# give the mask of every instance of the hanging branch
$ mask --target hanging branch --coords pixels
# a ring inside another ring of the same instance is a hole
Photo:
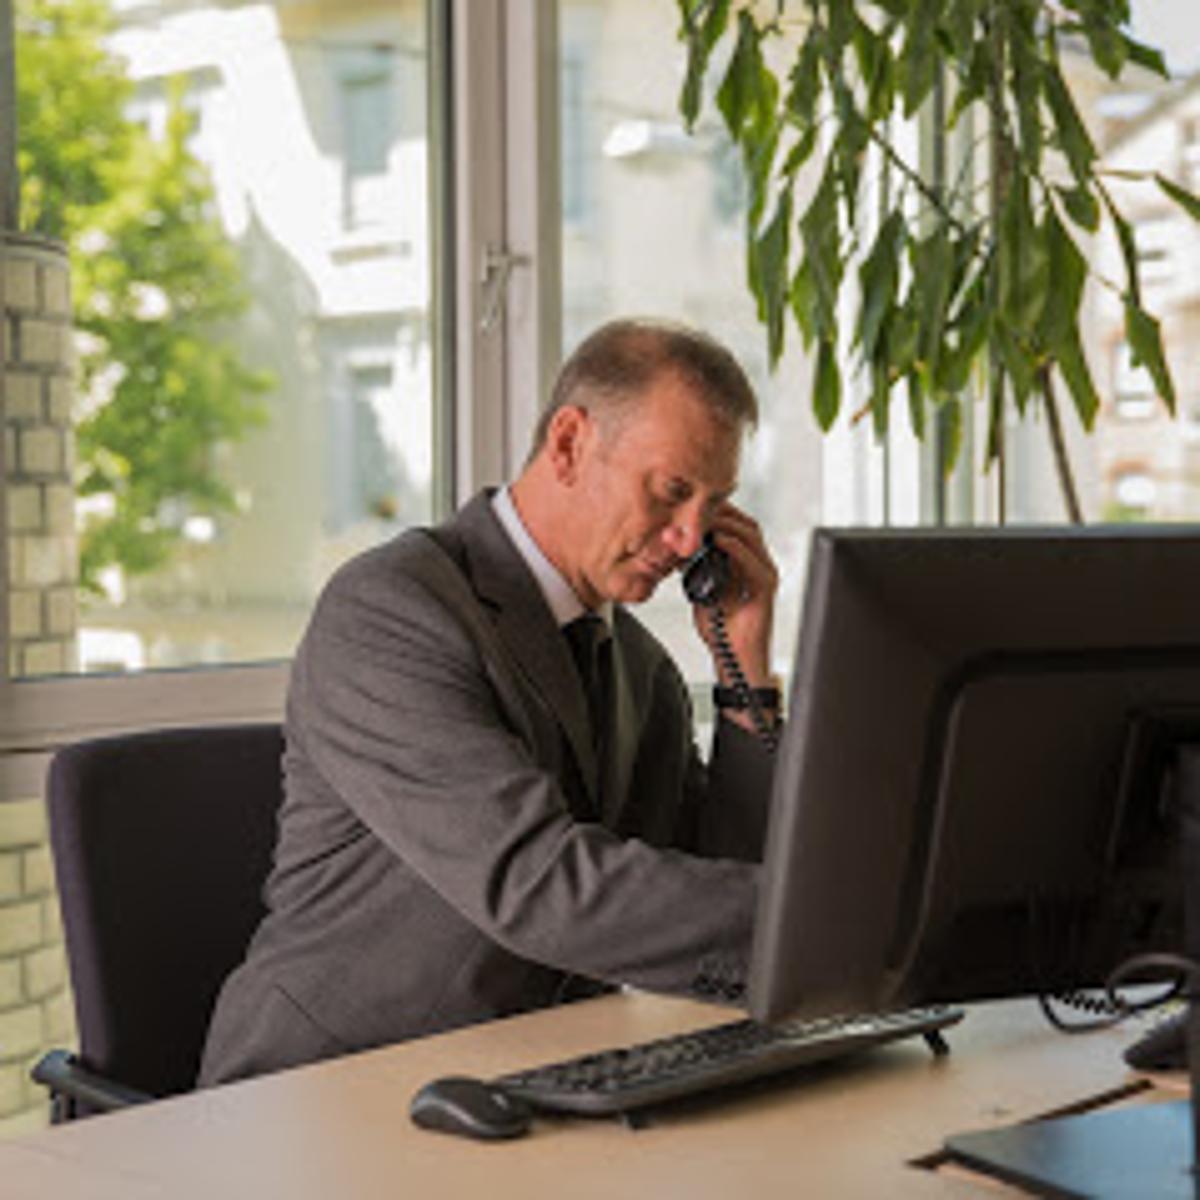
[[[985,22],[984,31],[988,39],[992,68],[989,74],[987,96],[989,147],[989,211],[993,215],[991,241],[994,246],[999,240],[996,216],[1002,210],[1011,169],[1011,146],[1006,136],[1007,122],[1005,117],[1003,96],[1004,76],[1003,41],[996,21]],[[1002,525],[1007,519],[1007,464],[1004,425],[1006,380],[1004,365],[996,341],[989,340],[987,348],[988,421],[986,462],[995,464],[997,475],[997,497],[998,519]],[[994,255],[989,265],[987,280],[987,301],[993,311],[999,304],[998,260]]]
[[[1043,366],[1039,371],[1038,381],[1046,414],[1054,461],[1064,501],[1070,521],[1075,524],[1083,524],[1082,511],[1069,462],[1053,382],[1053,375],[1049,366]]]
[[[892,401],[901,389],[916,437],[933,427],[949,433],[943,469],[953,468],[970,379],[982,371],[988,380],[987,465],[998,464],[1002,509],[1004,421],[1009,402],[1023,415],[1032,396],[1045,405],[1064,501],[1075,517],[1079,507],[1050,379],[1061,376],[1084,428],[1092,428],[1099,402],[1078,329],[1087,265],[1068,227],[1094,235],[1105,212],[1115,229],[1123,260],[1125,329],[1135,364],[1146,366],[1164,403],[1173,413],[1175,398],[1157,321],[1142,305],[1134,236],[1101,177],[1096,151],[1059,69],[1059,42],[1069,37],[1086,44],[1095,63],[1113,79],[1131,62],[1167,77],[1163,58],[1125,32],[1125,0],[796,0],[804,20],[782,18],[786,6],[724,0],[676,0],[689,61],[679,107],[690,130],[701,112],[706,74],[718,46],[730,45],[714,99],[727,131],[740,149],[748,185],[747,228],[748,279],[774,366],[783,353],[790,324],[815,359],[812,407],[823,430],[837,420],[845,387],[839,346],[851,345],[855,368],[871,382],[867,408],[879,437],[888,430]],[[976,221],[906,158],[891,135],[897,119],[911,119],[929,99],[940,68],[953,82],[947,128],[975,113],[988,130],[989,210]],[[897,186],[891,213],[876,223],[861,201],[864,151],[875,144],[895,173]],[[771,71],[763,47],[785,35],[797,38],[785,78]],[[1157,175],[1153,181],[1172,202],[1200,221],[1200,197]],[[921,196],[930,216],[917,225],[904,217],[905,193]],[[840,300],[848,281],[858,289],[850,329]],[[816,161],[818,126],[827,119],[831,132],[823,162]],[[858,231],[876,227],[870,246],[858,244]]]

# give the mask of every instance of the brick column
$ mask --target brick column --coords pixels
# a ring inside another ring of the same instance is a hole
[[[69,270],[64,247],[49,239],[7,234],[0,245],[2,264],[4,395],[8,533],[10,672],[18,678],[75,671],[77,662],[77,547],[74,521],[73,354]]]
[[[72,1046],[75,1034],[72,1003],[67,984],[60,915],[53,880],[43,800],[37,795],[0,802],[0,1135],[43,1127],[48,1117],[46,1093],[29,1080],[29,1070],[42,1052],[52,1046]]]
[[[16,677],[75,670],[77,550],[74,529],[72,402],[73,364],[69,269],[64,248],[51,240],[0,232],[0,360],[3,407],[8,566],[9,670]],[[73,1019],[41,790],[46,756],[14,755],[0,759],[0,1134],[34,1128],[47,1122],[46,1096],[27,1079],[30,1066],[47,1047],[73,1043]]]

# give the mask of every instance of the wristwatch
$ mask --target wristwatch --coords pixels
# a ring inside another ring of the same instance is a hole
[[[745,710],[751,707],[744,692],[737,688],[717,684],[713,689],[713,702],[716,709]],[[781,690],[777,685],[749,689],[758,705],[765,709],[779,709],[781,702]]]

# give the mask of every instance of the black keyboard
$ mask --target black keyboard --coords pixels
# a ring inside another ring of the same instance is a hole
[[[939,1031],[963,1018],[962,1009],[937,1005],[877,1015],[842,1016],[765,1025],[746,1019],[631,1046],[616,1048],[502,1076],[493,1082],[539,1109],[593,1115],[614,1114],[753,1079],[808,1063],[838,1057],[885,1042],[925,1034],[937,1054],[946,1050]]]

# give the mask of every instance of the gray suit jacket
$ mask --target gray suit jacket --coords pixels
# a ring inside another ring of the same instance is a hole
[[[614,623],[615,755],[602,809],[583,692],[566,644],[529,572],[481,495],[438,530],[411,531],[345,565],[325,588],[293,664],[286,716],[285,797],[264,922],[217,1000],[200,1082],[221,1082],[553,1003],[571,995],[580,979],[737,998],[749,946],[771,761],[753,737],[722,720],[708,771],[694,752],[685,684],[664,650],[633,616],[618,607]]]

